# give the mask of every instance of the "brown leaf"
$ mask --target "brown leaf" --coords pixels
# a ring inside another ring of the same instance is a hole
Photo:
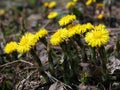
[[[62,83],[56,82],[50,86],[49,90],[64,90],[64,87]]]

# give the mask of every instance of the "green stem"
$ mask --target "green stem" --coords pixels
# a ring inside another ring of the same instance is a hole
[[[83,45],[83,43],[80,38],[80,35],[76,35],[75,38],[76,41],[79,46],[80,46],[82,58],[83,62],[87,62],[87,56],[85,50],[85,45]]]
[[[52,48],[49,48],[48,53],[48,59],[50,67],[50,70],[51,74],[54,74],[54,66],[52,53]]]
[[[96,63],[96,57],[95,48],[91,47],[89,47],[90,52],[91,56],[91,59],[94,64]]]
[[[37,63],[39,67],[39,72],[40,70],[41,76],[42,74],[45,79],[47,83],[49,80],[48,76],[47,75],[44,70],[44,67],[43,67],[40,59],[33,49],[31,49],[30,53],[33,57],[35,61],[36,60]]]
[[[48,59],[50,67],[50,70],[51,74],[54,74],[54,70],[55,72],[54,68],[53,57],[53,51],[49,44],[48,45],[47,41],[45,37],[41,38],[40,37],[40,41],[46,46],[48,54]]]
[[[107,59],[105,50],[104,46],[101,46],[99,49],[100,56],[102,61],[102,66],[103,70],[102,71],[104,76],[106,76],[107,72],[107,66],[106,68]]]
[[[73,72],[71,68],[72,68],[71,65],[72,58],[70,54],[69,52],[68,54],[68,47],[64,41],[61,45],[62,51],[63,49],[64,58],[63,65],[62,63],[63,69],[63,78],[65,82],[65,83],[69,84],[70,82],[71,77],[73,76]]]
[[[71,63],[71,67],[74,75],[76,76],[78,73],[79,69],[79,65],[80,59],[79,54],[77,48],[77,46],[76,46],[74,41],[73,38],[70,38],[70,44],[69,42],[70,48],[68,51],[68,54],[69,52],[72,59]],[[72,53],[71,51],[72,48]]]

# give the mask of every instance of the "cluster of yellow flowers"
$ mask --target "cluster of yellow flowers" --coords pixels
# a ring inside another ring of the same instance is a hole
[[[58,12],[53,11],[49,13],[47,17],[49,18],[47,19],[53,19],[57,17],[58,16]]]
[[[41,38],[45,37],[48,33],[46,29],[40,29],[39,31],[34,34],[33,34],[29,32],[25,33],[21,38],[20,42],[19,43],[15,42],[13,42],[7,43],[7,44],[4,49],[5,53],[9,54],[15,51],[16,51],[20,53],[25,53],[31,50],[32,46],[35,46],[36,44],[39,40]]]
[[[59,21],[59,25],[62,26],[66,26],[63,28],[61,28],[56,31],[51,37],[50,39],[50,43],[53,45],[59,45],[63,42],[70,38],[71,38],[77,34],[78,35],[82,35],[82,33],[85,38],[86,43],[89,43],[87,44],[93,47],[100,47],[102,45],[106,44],[108,42],[109,38],[109,33],[105,26],[101,24],[100,24],[97,26],[92,25],[91,23],[81,24],[75,24],[75,26],[72,22],[77,19],[75,15],[65,15],[67,16],[63,16]],[[19,43],[13,42],[8,43],[5,47],[4,51],[9,54],[10,53],[12,53],[14,51],[18,51],[20,53],[25,53],[29,51],[30,51],[31,48],[36,45],[36,44],[40,39],[41,38],[45,37],[48,33],[46,29],[42,28],[44,29],[41,29],[37,32],[35,34],[29,33],[28,32],[23,35]]]
[[[95,0],[87,0],[87,2],[85,3],[87,6],[92,4],[93,3],[97,1]]]
[[[85,38],[85,40],[88,44],[89,45],[93,47],[100,47],[102,45],[106,44],[108,42],[109,38],[109,33],[105,26],[101,24],[100,24],[97,26],[95,26],[90,23],[83,24],[79,24],[73,25],[72,23],[75,19],[76,21],[76,16],[74,15],[68,15],[64,16],[60,19],[59,24],[61,26],[65,26],[65,28],[59,29],[58,28],[57,32],[52,35],[50,39],[50,43],[53,45],[58,45],[65,41],[67,39],[71,38],[77,34],[78,35],[82,35],[82,33]]]
[[[92,30],[94,27],[91,23],[83,24],[82,26],[81,24],[76,24],[76,25],[73,25],[71,24],[67,26],[66,28],[58,30],[55,34],[52,35],[50,41],[52,45],[59,45],[61,43],[66,40],[65,39],[73,37],[74,35],[78,34],[78,35],[82,34],[88,31],[88,30]],[[62,35],[62,37],[63,37],[64,34],[65,34],[65,36],[66,38],[60,38],[61,35]],[[62,31],[60,32],[60,30],[62,30]],[[64,34],[61,33],[64,33]],[[65,30],[63,31],[63,30]],[[65,32],[64,32],[65,31]]]
[[[72,21],[76,20],[76,16],[74,15],[68,15],[64,16],[60,19],[58,23],[59,23],[60,26],[64,26],[71,23]]]
[[[44,2],[44,7],[50,8],[54,8],[56,6],[56,2],[54,1],[50,1],[52,2]]]
[[[80,24],[72,25],[69,26],[68,24],[68,28],[60,29],[55,33],[51,36],[50,43],[53,45],[58,45],[65,41],[67,39],[72,37],[77,34],[79,35],[84,33],[85,35],[85,40],[88,44],[89,45],[93,47],[99,47],[105,44],[109,41],[109,33],[107,29],[106,29],[104,25],[101,25],[101,24],[97,26],[93,26],[92,24],[89,23],[81,25]]]

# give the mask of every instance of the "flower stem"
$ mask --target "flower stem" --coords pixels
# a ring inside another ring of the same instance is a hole
[[[96,63],[96,59],[95,48],[91,47],[89,47],[90,52],[91,56],[91,59],[94,64]]]
[[[99,48],[99,52],[102,62],[102,69],[103,75],[106,79],[107,71],[107,66],[106,68],[107,59],[104,46],[102,46]]]
[[[77,43],[80,47],[81,49],[81,53],[83,62],[87,62],[87,56],[85,50],[85,45],[83,45],[83,42],[81,40],[79,35],[77,35],[76,34],[75,39]]]
[[[63,42],[61,45],[62,51],[63,49],[64,58],[63,65],[62,63],[63,69],[63,78],[65,82],[65,83],[69,84],[70,82],[70,80],[73,75],[73,71],[71,65],[72,61],[71,63],[72,59],[72,58],[70,54],[69,52],[68,54],[68,45],[67,47],[66,42]]]
[[[40,59],[33,49],[31,49],[30,53],[33,57],[35,61],[36,60],[37,63],[39,67],[39,72],[40,70],[41,76],[42,74],[45,79],[47,83],[49,80],[48,76],[47,75],[44,70],[44,67],[43,67]]]
[[[49,44],[47,42],[46,38],[44,37],[40,39],[42,43],[46,46],[48,54],[48,59],[50,67],[50,70],[51,74],[54,74],[54,70],[55,72],[54,68],[53,57],[53,51]]]
[[[50,67],[50,70],[51,74],[54,74],[54,70],[55,72],[54,67],[53,58],[52,54],[53,56],[52,52],[52,48],[49,48],[48,53],[48,59]]]

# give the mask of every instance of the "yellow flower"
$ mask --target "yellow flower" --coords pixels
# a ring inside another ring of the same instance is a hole
[[[76,16],[74,15],[65,15],[67,16],[63,16],[59,21],[59,25],[62,26],[66,25],[70,23],[72,23],[72,21],[76,20]]]
[[[105,5],[102,3],[98,3],[96,6],[96,8],[101,8]]]
[[[96,17],[101,20],[102,19],[104,18],[104,15],[102,14],[100,14]]]
[[[0,9],[0,16],[5,14],[5,10],[4,9]]]
[[[96,27],[93,29],[98,30],[106,29],[106,26],[102,24],[97,25],[99,26],[94,26]]]
[[[37,40],[37,41],[41,38],[46,37],[44,36],[48,35],[48,31],[44,28],[41,29],[37,32],[36,32],[35,36]]]
[[[87,0],[87,2],[85,4],[88,6],[92,4],[94,2],[96,2],[96,0]]]
[[[44,2],[43,6],[44,4],[44,7],[48,7],[49,3],[48,2]]]
[[[48,6],[48,8],[52,8],[56,6],[56,2],[55,1],[51,1]]]
[[[15,51],[16,51],[18,44],[17,43],[13,41],[14,42],[11,42],[7,43],[7,44],[4,49],[5,53],[9,54]]]
[[[88,44],[89,45],[93,47],[99,47],[105,44],[109,41],[109,34],[108,30],[105,29],[105,28],[98,26],[100,27],[96,27],[95,30],[92,31],[87,33],[85,37],[85,40]]]
[[[71,24],[68,24],[70,25],[67,25],[66,29],[67,27],[67,30],[73,27],[75,25]]]
[[[86,23],[85,26],[86,24],[86,29],[89,30],[90,30],[94,29],[94,26],[90,23]]]
[[[66,5],[66,9],[67,7],[68,9],[73,6],[75,6],[76,3],[71,1],[72,2],[68,2]]]
[[[78,2],[78,0],[73,0],[73,2]]]
[[[49,13],[48,18],[48,19],[52,19],[57,17],[58,15],[58,13],[54,11],[53,11]]]
[[[61,29],[63,28],[59,29],[58,28],[57,32],[52,35],[50,39],[50,43],[53,45],[58,45],[63,42],[68,38],[68,30],[65,28]]]
[[[25,33],[24,37],[23,35],[18,45],[17,51],[20,53],[25,53],[29,51],[30,51],[30,50],[32,47],[33,46],[36,44],[37,40],[34,34],[30,33],[26,32],[28,33]]]
[[[76,33],[77,35],[77,30],[80,29],[79,26],[81,24],[73,25],[71,24],[67,26],[68,32],[68,37],[73,37]]]
[[[94,26],[90,23],[86,23],[88,24],[82,24],[84,25],[79,24],[73,25],[71,24],[67,26],[67,28],[69,32],[69,37],[71,37],[75,35],[76,34],[82,34],[86,32],[94,29]]]
[[[78,34],[82,34],[95,28],[94,27],[91,23],[85,23],[87,24],[79,25],[81,24],[76,25],[76,33]]]

